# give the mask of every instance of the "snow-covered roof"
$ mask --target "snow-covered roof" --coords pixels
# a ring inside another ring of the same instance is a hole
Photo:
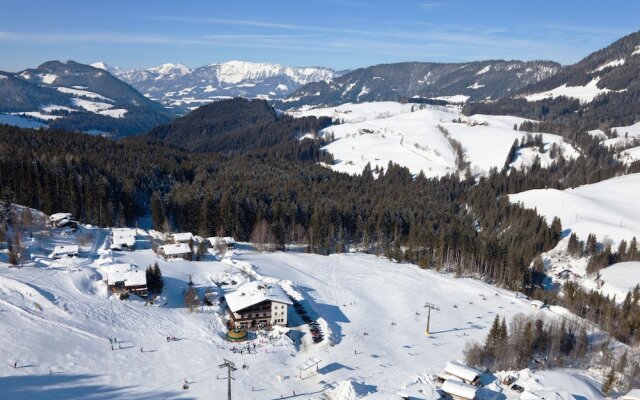
[[[542,301],[538,300],[534,300],[530,303],[533,307],[537,308],[541,308],[544,307],[544,303]]]
[[[145,286],[147,283],[146,276],[146,272],[130,264],[114,264],[107,267],[107,284],[111,286],[116,284],[118,282],[124,282],[125,287],[138,286]]]
[[[125,245],[129,247],[133,247],[135,245],[136,239],[134,235],[134,237],[126,236],[114,236],[112,242],[112,247],[120,247],[123,245]]]
[[[49,221],[53,222],[57,222],[62,220],[65,219],[72,219],[72,214],[70,213],[56,213],[49,216]]]
[[[207,237],[206,239],[212,247],[218,246],[217,245],[221,239],[222,238],[216,237]]]
[[[205,239],[209,242],[211,246],[215,246],[220,243],[223,242],[228,245],[232,245],[236,243],[235,239],[232,237],[209,237]]]
[[[54,255],[75,254],[79,253],[79,246],[77,245],[58,245],[54,247],[53,253]]]
[[[115,238],[129,238],[133,237],[134,239],[137,235],[137,233],[136,229],[128,228],[113,228],[112,231],[112,236]]]
[[[252,281],[241,286],[235,291],[230,293],[225,296],[228,305],[232,312],[237,312],[246,308],[260,303],[264,301],[271,301],[291,305],[292,303],[290,299],[281,287],[277,284],[267,284],[261,281]]]
[[[163,245],[158,247],[158,249],[163,251],[165,255],[178,255],[187,254],[191,253],[191,250],[189,246],[185,243],[178,243],[176,244],[169,244]]]
[[[640,400],[640,389],[633,389],[623,396],[623,400]]]
[[[185,232],[181,233],[175,233],[171,236],[175,242],[188,242],[193,239],[193,234],[190,232]]]
[[[466,383],[448,379],[444,383],[442,386],[442,390],[447,393],[453,396],[460,397],[468,399],[474,399],[477,389],[477,387]]]
[[[451,361],[447,363],[444,369],[444,372],[458,377],[470,382],[474,381],[481,373],[481,372],[475,369],[461,363],[455,361]]]

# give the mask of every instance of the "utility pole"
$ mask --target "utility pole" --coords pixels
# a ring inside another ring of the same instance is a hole
[[[427,337],[430,333],[430,314],[432,309],[437,311],[441,310],[438,307],[433,304],[429,303],[425,303],[424,307],[428,309],[428,317],[426,327],[425,335],[427,335]]]
[[[228,360],[224,359],[224,363],[220,365],[219,364],[219,368],[227,368],[228,370],[228,375],[227,379],[228,381],[228,400],[231,400],[231,380],[233,379],[231,376],[231,372],[237,370],[234,363]]]

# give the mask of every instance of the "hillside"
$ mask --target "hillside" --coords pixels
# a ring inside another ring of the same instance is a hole
[[[300,133],[315,132],[322,128],[322,121],[312,117],[301,118],[295,119],[287,115],[280,115],[264,100],[249,100],[241,98],[227,99],[203,106],[182,117],[176,119],[168,124],[157,127],[150,131],[145,137],[174,145],[188,150],[201,152],[212,151],[241,153],[256,149],[292,145],[298,146],[296,139]]]
[[[435,395],[431,374],[439,373],[447,361],[460,358],[466,341],[484,339],[497,312],[506,315],[526,314],[558,321],[563,314],[561,308],[538,311],[526,299],[473,279],[461,279],[363,254],[322,256],[294,253],[258,253],[242,243],[240,250],[207,256],[207,260],[166,262],[150,251],[150,232],[137,230],[136,252],[109,251],[109,230],[84,226],[74,235],[37,235],[30,243],[30,261],[22,268],[10,269],[0,261],[0,323],[7,333],[0,336],[0,353],[6,363],[16,363],[16,370],[5,366],[0,372],[0,393],[3,399],[146,399],[162,397],[188,399],[222,397],[226,392],[225,372],[218,367],[224,357],[237,365],[232,384],[234,396],[249,398],[276,398],[293,395],[306,399],[319,399],[346,381],[353,381],[359,395],[375,392],[388,396],[409,390],[430,389]],[[311,342],[308,327],[294,308],[290,307],[290,328],[280,328],[268,333],[260,331],[248,343],[256,347],[226,341],[222,297],[249,279],[259,279],[272,285],[281,285],[322,327],[325,337],[320,343]],[[133,295],[124,301],[109,293],[105,282],[114,263],[129,263],[145,268],[157,261],[165,281],[164,292],[152,305]],[[598,385],[580,371],[559,371],[538,372],[534,377],[526,370],[520,374],[524,386],[536,391],[561,389],[593,399],[601,399]],[[212,305],[203,305],[191,314],[183,305],[183,293],[190,278],[201,297],[206,290],[218,294]],[[73,243],[84,237],[82,256],[52,261],[46,255],[54,244]],[[431,335],[424,336],[426,317],[422,301],[417,301],[414,293],[429,293],[427,300],[438,305],[442,311],[431,314]],[[482,390],[488,395],[496,395],[504,390],[492,374],[484,374],[482,379],[492,383]],[[318,370],[307,370],[301,380],[297,366],[314,357],[321,360]],[[376,323],[372,323],[371,313],[376,313]],[[232,278],[235,283],[219,283]],[[181,388],[186,379],[189,389]]]
[[[302,87],[277,104],[284,109],[296,108],[305,105],[337,105],[350,102],[395,101],[414,97],[431,98],[454,102],[460,102],[500,98],[516,92],[524,86],[539,81],[552,75],[559,69],[559,63],[540,61],[528,62],[496,60],[465,63],[429,63],[423,62],[383,64],[357,69],[332,80],[310,83]]]
[[[524,141],[527,137],[527,132],[513,130],[513,125],[519,125],[526,120],[518,117],[477,115],[467,118],[460,114],[459,108],[385,102],[346,104],[331,108],[320,108],[290,113],[295,116],[326,116],[339,123],[323,129],[320,134],[328,143],[323,149],[332,154],[336,162],[329,167],[337,171],[360,175],[367,164],[374,168],[386,168],[390,162],[407,167],[414,175],[422,172],[428,177],[440,177],[453,173],[468,164],[472,175],[487,175],[491,168],[501,169],[505,164],[515,140]],[[542,138],[542,152],[538,146],[519,146],[508,164],[512,168],[530,167],[538,156],[540,166],[550,166],[554,161],[552,147],[559,149],[568,160],[578,156],[578,150],[564,141],[560,136],[543,133]],[[455,147],[457,142],[460,146],[460,154]]]
[[[72,130],[118,137],[142,133],[159,124],[167,122],[172,118],[172,114],[159,104],[147,99],[130,86],[103,70],[71,61],[66,62],[50,61],[34,69],[27,69],[18,73],[0,72],[0,101],[0,113],[20,115],[46,122],[51,129]]]
[[[336,72],[328,68],[318,67],[293,67],[264,63],[253,63],[241,61],[230,61],[224,63],[207,65],[192,69],[180,64],[164,64],[155,68],[126,70],[110,67],[103,63],[95,63],[96,66],[107,70],[122,80],[128,83],[144,94],[168,107],[184,112],[213,101],[235,97],[270,99],[280,99],[291,93],[302,85],[312,82],[331,79],[337,76]]]
[[[590,232],[597,236],[598,241],[611,240],[615,245],[624,238],[628,243],[633,236],[640,238],[640,211],[637,206],[637,201],[640,191],[640,174],[632,174],[606,180],[593,184],[565,190],[547,189],[539,189],[527,191],[508,196],[512,202],[522,203],[525,207],[535,209],[549,221],[555,216],[559,217],[565,229],[576,233],[581,240],[586,240]]]
[[[607,128],[623,125],[630,125],[640,120],[640,32],[635,32],[616,41],[610,45],[587,56],[575,64],[563,67],[554,75],[524,87],[512,98],[501,100],[495,103],[480,103],[468,105],[465,109],[466,114],[482,113],[501,114],[514,114],[529,118],[579,126],[583,129]]]

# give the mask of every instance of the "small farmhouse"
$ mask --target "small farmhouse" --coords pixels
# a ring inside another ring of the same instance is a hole
[[[59,259],[65,257],[71,257],[79,255],[79,245],[57,245],[54,249],[49,258],[55,259]]]
[[[253,281],[244,284],[235,291],[230,293],[225,296],[228,308],[228,313],[230,317],[230,324],[236,327],[249,328],[266,328],[275,325],[287,326],[287,310],[288,306],[293,304],[291,300],[280,286],[276,284],[268,284],[261,281]]]
[[[472,400],[476,398],[477,387],[457,380],[451,379],[447,379],[442,386],[442,391],[448,394],[455,400]]]
[[[473,385],[479,384],[481,372],[475,369],[461,363],[454,361],[449,361],[446,365],[443,371],[445,376],[457,378],[457,380],[461,380],[465,383]]]
[[[143,297],[147,296],[148,291],[147,286],[146,272],[130,264],[114,264],[107,267],[107,285],[109,290],[113,293],[119,294],[122,293],[131,293]]]
[[[191,258],[192,251],[188,245],[184,243],[180,243],[178,244],[169,244],[163,245],[158,247],[157,252],[160,256],[167,260],[172,259],[177,259],[182,258],[187,260]]]
[[[235,238],[231,237],[208,237],[206,239],[209,244],[210,248],[218,248],[221,246],[223,246],[228,249],[234,249],[236,244]]]
[[[112,242],[109,249],[116,250],[134,250],[137,234],[136,229],[124,228],[114,228],[111,233],[112,237]]]
[[[183,243],[188,244],[193,241],[194,237],[192,233],[190,232],[184,232],[182,233],[176,233],[172,234],[172,238],[175,244]]]
[[[52,227],[59,228],[69,227],[75,229],[77,226],[77,221],[75,221],[71,213],[56,213],[49,216],[48,224]]]
[[[530,303],[533,308],[537,309],[541,309],[545,307],[545,305],[542,301],[538,300],[534,300]]]

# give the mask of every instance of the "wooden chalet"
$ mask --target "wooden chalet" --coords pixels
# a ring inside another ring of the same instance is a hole
[[[113,228],[111,234],[111,241],[110,250],[134,250],[137,237],[137,230],[129,228]]]
[[[51,215],[50,214],[48,221],[48,225],[55,228],[70,228],[74,229],[77,228],[77,221],[73,217],[71,213],[56,213]]]
[[[147,272],[130,264],[114,264],[106,267],[107,269],[107,285],[110,292],[115,294],[128,293],[134,294],[142,297],[146,297],[148,293],[146,274]]]
[[[179,243],[177,244],[168,244],[159,246],[157,250],[157,254],[167,260],[180,258],[184,259],[189,260],[192,254],[191,249],[188,244],[184,243]]]
[[[181,233],[176,233],[172,234],[172,238],[175,244],[179,244],[181,243],[188,244],[194,240],[194,235],[190,232],[183,232]]]
[[[275,284],[268,284],[261,281],[252,281],[240,286],[237,290],[226,295],[225,298],[227,304],[230,323],[233,327],[252,328],[266,328],[276,325],[287,326],[288,306],[293,304],[289,297],[279,285]]]
[[[55,259],[59,259],[65,257],[74,257],[79,255],[79,245],[56,245],[54,249],[50,255],[50,258]]]

